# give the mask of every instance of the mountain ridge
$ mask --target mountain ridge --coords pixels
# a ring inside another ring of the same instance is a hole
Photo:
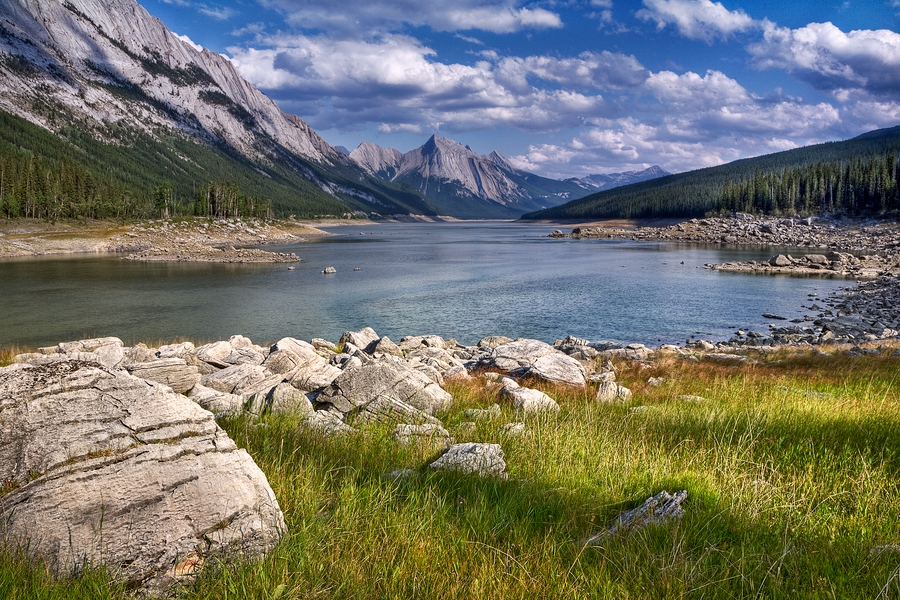
[[[325,195],[344,204],[347,211],[436,214],[436,207],[420,195],[391,186],[362,172],[346,155],[330,145],[297,116],[283,113],[274,102],[240,76],[228,58],[205,49],[198,50],[177,36],[133,0],[111,0],[102,4],[83,0],[1,0],[0,29],[0,109],[58,134],[77,125],[99,141],[121,146],[124,153],[132,150],[122,139],[140,134],[169,147],[167,135],[176,133],[213,148],[242,171],[253,170],[263,177],[274,178],[277,171],[287,169],[295,174],[286,179],[281,195],[287,197],[293,180],[298,177],[311,182],[323,192],[322,205],[332,205]],[[182,188],[188,188],[187,181],[178,181]],[[302,185],[295,192],[306,194]]]
[[[465,144],[433,134],[422,146],[405,153],[369,142],[362,143],[348,155],[370,174],[388,181],[405,183],[417,189],[450,215],[465,218],[503,218],[518,217],[529,210],[560,204],[570,199],[587,195],[598,189],[598,185],[576,179],[554,180],[518,169],[497,151],[481,156]],[[647,178],[664,171],[658,167],[652,167],[646,171],[593,177],[604,178],[602,185],[613,186],[621,179],[635,176]]]

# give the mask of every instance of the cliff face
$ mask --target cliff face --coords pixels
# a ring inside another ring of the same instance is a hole
[[[275,103],[241,77],[227,57],[195,46],[174,34],[133,0],[63,0],[0,0],[0,108],[57,133],[74,125],[100,139],[120,143],[109,131],[139,131],[158,139],[175,132],[243,158],[264,177],[272,177],[267,165],[286,167],[353,208],[391,213],[422,212],[433,215],[433,208],[423,198],[397,197],[391,187],[365,174],[356,163],[324,141],[299,117],[283,113]]]
[[[34,107],[42,103],[66,109],[74,115],[96,125],[123,124],[149,131],[158,126],[173,127],[229,146],[250,158],[269,154],[277,144],[299,156],[324,164],[343,163],[341,153],[327,144],[300,119],[282,112],[273,102],[241,77],[226,57],[206,50],[198,50],[169,31],[164,25],[132,0],[111,0],[101,3],[84,0],[1,0],[4,15],[0,23],[0,52],[4,53],[0,83],[0,108],[52,129],[54,123]]]
[[[417,189],[436,204],[447,214],[465,218],[512,218],[538,207],[554,206],[589,193],[591,189],[578,183],[556,181],[517,170],[500,154],[479,155],[470,148],[450,139],[433,136],[420,147],[404,154],[366,142],[351,152],[350,157],[371,174],[384,180],[408,184]]]

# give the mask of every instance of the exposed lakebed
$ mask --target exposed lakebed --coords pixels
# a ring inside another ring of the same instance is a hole
[[[703,264],[769,259],[778,249],[605,240],[554,240],[547,237],[553,225],[488,222],[458,223],[393,223],[329,228],[336,236],[297,245],[270,247],[275,252],[295,252],[304,259],[291,270],[284,264],[155,263],[126,261],[115,255],[25,258],[0,261],[0,289],[4,304],[0,344],[45,345],[68,339],[113,335],[127,341],[170,339],[173,333],[198,340],[222,339],[238,333],[263,341],[284,337],[337,339],[343,332],[369,326],[395,339],[424,331],[470,344],[490,333],[552,341],[571,335],[591,340],[604,339],[651,344],[684,342],[691,334],[708,339],[728,339],[738,327],[765,330],[769,322],[762,313],[774,313],[792,319],[815,313],[802,308],[811,293],[822,297],[853,282],[833,279],[760,276],[705,271]],[[334,266],[336,274],[322,275],[325,266]]]

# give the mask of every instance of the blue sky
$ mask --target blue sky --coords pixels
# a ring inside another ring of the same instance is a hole
[[[521,168],[550,177],[567,177],[644,168],[654,164],[679,172],[824,141],[845,139],[876,128],[900,125],[900,0],[727,0],[719,3],[708,0],[458,0],[447,2],[408,0],[142,0],[142,5],[173,31],[232,59],[241,74],[289,112],[299,115],[330,143],[352,149],[365,140],[405,152],[420,145],[433,133],[467,144],[482,155],[497,150]]]

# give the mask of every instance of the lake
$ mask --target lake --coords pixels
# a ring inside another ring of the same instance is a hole
[[[715,272],[701,268],[707,263],[770,258],[777,250],[605,240],[548,239],[555,226],[504,222],[465,222],[461,223],[393,223],[329,228],[336,236],[309,243],[271,248],[298,253],[306,261],[290,271],[284,264],[247,265],[132,262],[110,255],[43,257],[0,261],[0,292],[5,308],[0,327],[0,345],[42,346],[86,337],[117,336],[126,342],[170,340],[179,336],[201,341],[223,340],[240,333],[260,344],[291,336],[306,340],[319,337],[335,341],[345,331],[368,326],[396,341],[405,335],[435,334],[471,345],[486,334],[536,338],[550,342],[571,335],[587,339],[647,343],[683,343],[689,337],[727,340],[737,328],[768,329],[763,313],[776,313],[792,319],[811,313],[801,308],[813,293],[823,296],[850,283],[844,280],[777,277]],[[336,267],[337,274],[321,274],[326,265]]]

